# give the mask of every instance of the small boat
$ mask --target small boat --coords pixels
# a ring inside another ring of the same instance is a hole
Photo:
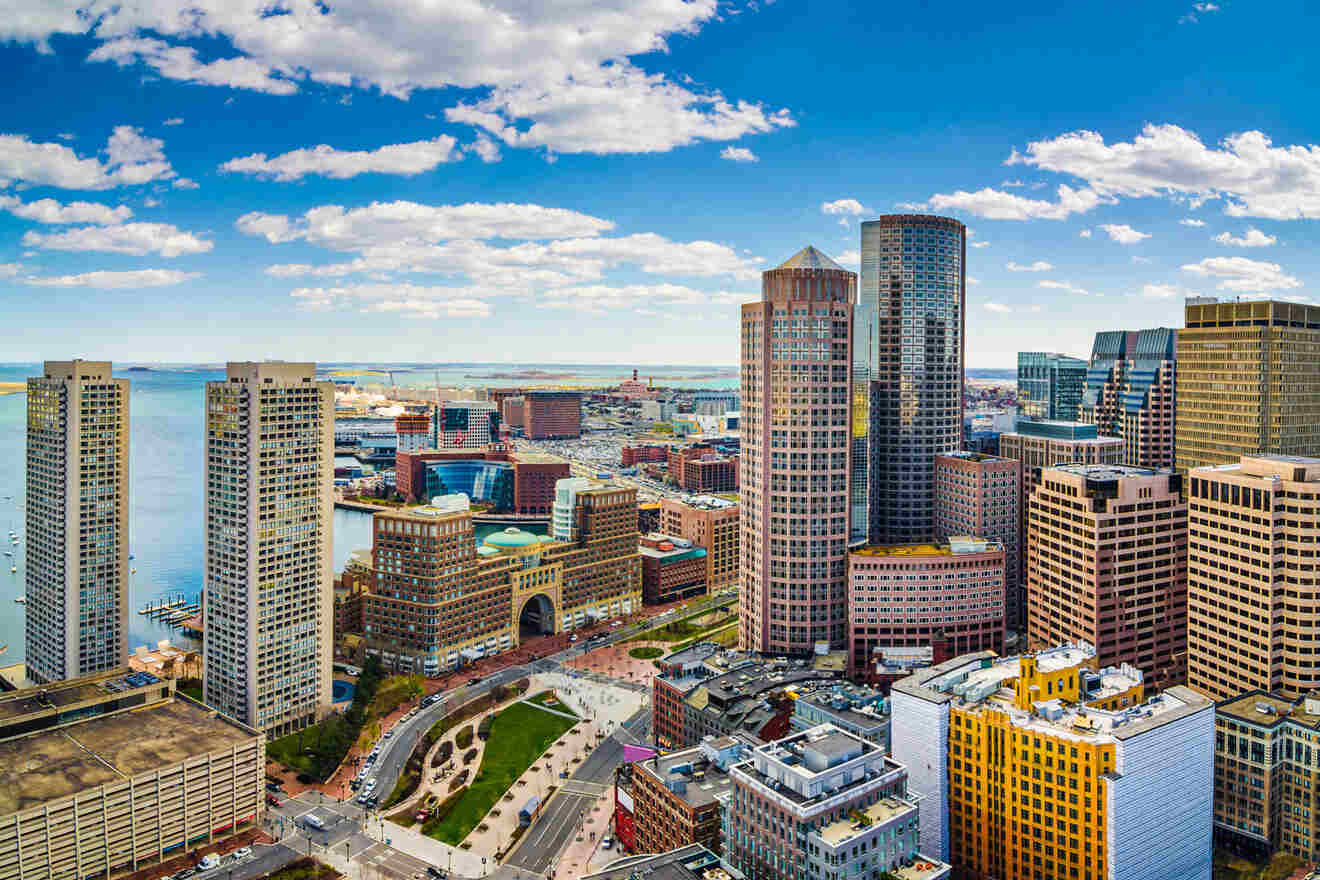
[[[11,573],[16,573],[17,569],[16,566],[11,566]]]
[[[128,558],[130,559],[128,560],[132,560],[135,558],[134,554],[130,554]]]
[[[26,604],[26,596],[17,596],[14,601],[18,604]]]
[[[4,551],[4,555],[7,556],[13,556],[13,551]]]
[[[131,574],[135,574],[137,570],[136,568],[131,568]]]

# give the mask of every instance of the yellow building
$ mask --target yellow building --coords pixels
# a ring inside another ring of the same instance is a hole
[[[956,876],[975,880],[1086,880],[1180,878],[1199,880],[1210,877],[1213,780],[1213,702],[1180,685],[1146,701],[1144,674],[1131,666],[1095,669],[1095,649],[1083,643],[1002,659],[990,652],[971,653],[923,670],[893,685],[891,735],[894,758],[909,767],[912,787],[924,795],[921,805],[922,851],[954,864]]]

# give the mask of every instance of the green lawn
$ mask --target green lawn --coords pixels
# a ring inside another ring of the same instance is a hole
[[[574,720],[549,713],[520,702],[507,707],[495,717],[477,776],[440,825],[425,828],[428,835],[451,845],[459,844],[532,763],[559,737],[574,726]],[[519,790],[515,795],[515,808],[532,795],[532,791]]]
[[[577,714],[571,709],[560,699],[555,691],[551,690],[546,690],[528,698],[528,702],[531,702],[559,712],[575,715]]]
[[[634,648],[629,651],[629,656],[638,659],[654,659],[663,656],[665,651],[657,647],[651,646],[646,646],[642,647]]]
[[[723,615],[710,624],[703,626],[694,624],[691,619],[681,619],[645,631],[626,640],[630,642],[647,641],[675,642],[700,640],[703,635],[737,622],[737,615]],[[711,613],[712,609],[692,617],[700,617]]]

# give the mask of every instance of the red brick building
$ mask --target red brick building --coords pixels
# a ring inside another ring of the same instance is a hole
[[[681,449],[670,449],[668,456],[669,477],[681,488],[686,491],[702,493],[736,491],[739,485],[739,461],[737,456],[726,456],[712,446],[695,445]]]
[[[581,436],[582,404],[582,393],[569,391],[526,391],[519,397],[506,398],[502,405],[505,409],[506,422],[515,428],[521,427],[523,435],[529,439],[552,439],[575,438]]]
[[[684,698],[696,686],[713,675],[714,671],[705,666],[705,661],[719,652],[720,646],[710,642],[699,642],[656,661],[660,673],[653,678],[652,705],[652,724],[656,745],[663,749],[673,748],[685,743],[684,724]]]
[[[649,530],[684,538],[705,549],[707,566],[706,581],[708,592],[713,593],[737,588],[739,575],[739,508],[736,503],[709,496],[697,496],[681,500],[665,498],[660,503],[660,523]]]
[[[697,842],[718,855],[722,850],[719,796],[729,791],[732,784],[726,770],[750,750],[749,744],[731,737],[720,737],[703,743],[696,747],[656,756],[633,764],[631,793],[637,853],[662,853]]]
[[[849,553],[848,626],[849,674],[853,675],[870,668],[886,648],[923,648],[931,645],[933,637],[941,633],[954,656],[986,650],[1002,653],[1005,630],[1004,544],[962,537],[950,539],[948,543],[868,546]]]
[[[654,445],[626,446],[621,448],[621,467],[629,467],[640,463],[651,462],[668,462],[670,448],[664,445],[652,444]]]
[[[676,539],[658,532],[640,536],[639,547],[642,563],[643,604],[665,604],[705,594],[707,590],[707,551],[685,539]]]

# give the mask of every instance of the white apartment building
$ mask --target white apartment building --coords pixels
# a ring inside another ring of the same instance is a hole
[[[109,361],[46,361],[42,376],[27,379],[26,530],[26,660],[28,676],[37,683],[53,682],[114,669],[127,663],[128,615],[129,381],[113,378]]]
[[[487,401],[443,401],[435,412],[435,431],[436,449],[484,449],[493,440],[492,421],[498,426],[498,408],[494,403]]]
[[[316,380],[314,363],[244,362],[227,364],[227,379],[207,384],[206,564],[203,606],[205,633],[205,703],[273,737],[314,723],[331,705],[332,626],[333,384]]]

